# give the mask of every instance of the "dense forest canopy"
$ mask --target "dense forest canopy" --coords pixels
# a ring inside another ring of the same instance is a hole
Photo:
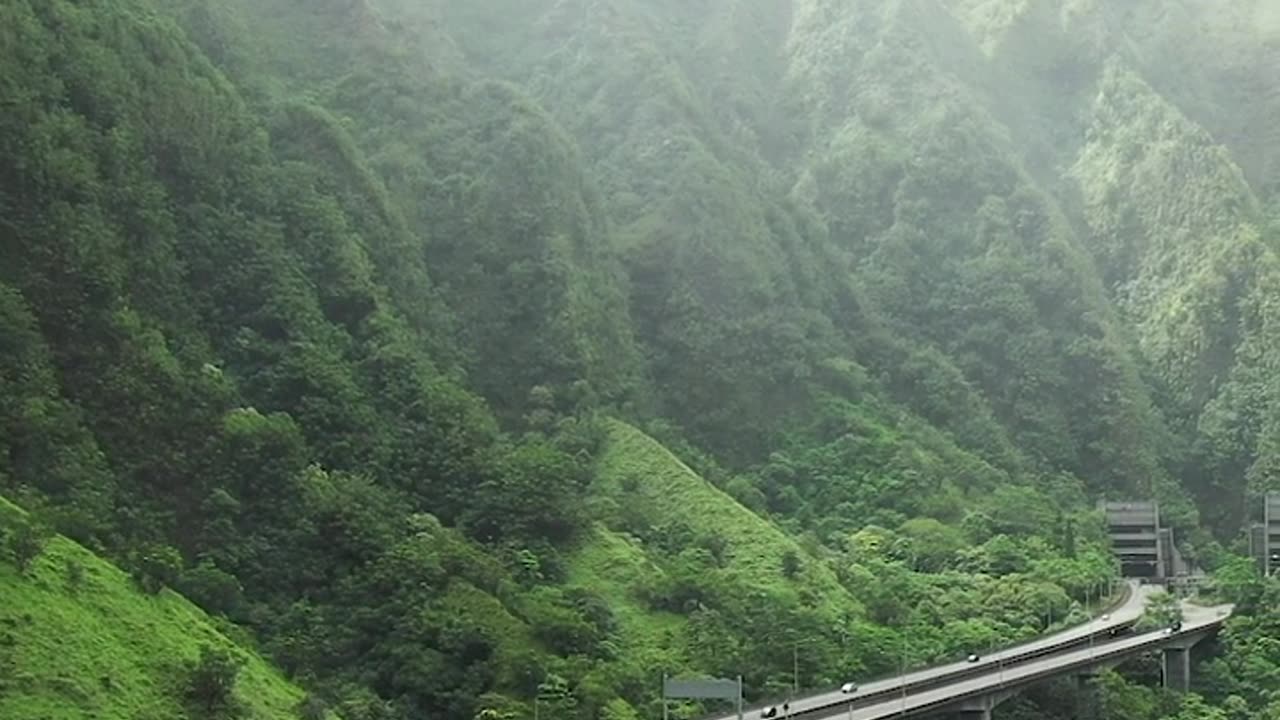
[[[1239,609],[1187,696],[1164,693],[1149,662],[1102,678],[1099,718],[1280,718],[1277,588],[1241,558],[1262,495],[1280,489],[1280,15],[1270,0],[231,0],[5,0],[0,3],[0,496],[8,572],[0,578],[0,671],[0,716],[113,717],[269,717],[301,690],[268,681],[264,662],[170,641],[187,686],[161,705],[99,705],[122,679],[105,670],[78,690],[64,669],[18,598],[84,605],[88,591],[48,600],[63,561],[70,589],[82,587],[86,549],[130,572],[143,596],[178,591],[214,618],[221,641],[256,650],[308,693],[295,708],[302,717],[633,720],[662,712],[656,679],[665,674],[743,675],[752,701],[961,656],[1085,619],[1116,574],[1096,501],[1156,498],[1183,551]],[[1050,684],[1000,708],[1000,718],[1067,718],[1082,701],[1071,687]],[[145,617],[147,602],[112,580],[109,595]],[[253,682],[272,688],[271,702],[236,700]]]

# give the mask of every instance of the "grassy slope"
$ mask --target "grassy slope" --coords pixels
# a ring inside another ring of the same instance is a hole
[[[858,603],[840,584],[828,567],[810,557],[794,540],[697,475],[661,444],[629,425],[617,421],[611,425],[608,446],[600,461],[593,493],[598,497],[606,497],[657,524],[675,524],[699,536],[717,534],[726,544],[725,580],[782,597],[795,594],[802,587],[809,603],[833,616],[863,612]],[[636,583],[644,572],[661,570],[645,568],[652,561],[641,547],[605,528],[597,528],[593,538],[578,551],[574,565],[577,576],[605,585]],[[795,581],[786,580],[781,571],[783,557],[789,551],[802,558],[802,568]],[[670,625],[677,620],[648,617],[644,621]],[[617,599],[628,608],[627,599],[619,595]]]
[[[677,667],[683,664],[679,655],[680,639],[688,625],[687,618],[677,614],[652,610],[632,592],[650,575],[663,573],[662,569],[649,558],[638,544],[601,524],[596,524],[572,557],[569,566],[569,583],[597,590],[608,602],[618,624],[618,638],[629,654],[640,657],[658,666]]]
[[[11,678],[0,678],[0,717],[6,720],[94,718],[98,720],[167,720],[184,717],[178,686],[182,664],[196,657],[202,644],[230,647],[231,643],[201,610],[170,590],[153,597],[141,593],[126,574],[75,543],[60,537],[52,539],[26,575],[19,575],[11,562],[0,562],[0,661],[10,654],[16,671]],[[236,691],[247,711],[245,718],[294,718],[293,708],[304,695],[257,655],[242,652],[246,660]],[[84,568],[83,584],[75,591],[68,586],[67,566],[74,561]],[[0,526],[9,526],[22,511],[0,498]]]

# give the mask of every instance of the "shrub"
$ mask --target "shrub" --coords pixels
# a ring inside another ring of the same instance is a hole
[[[198,660],[188,666],[185,695],[194,708],[205,717],[211,718],[234,714],[234,690],[243,661],[226,650],[206,646],[202,647]]]
[[[150,594],[156,594],[166,587],[175,587],[183,569],[183,561],[177,550],[169,546],[152,544],[145,547],[135,556],[133,576],[143,589]]]
[[[40,527],[31,521],[25,521],[20,523],[16,529],[8,535],[5,545],[19,572],[25,573],[29,568],[31,564],[43,551],[47,543],[48,537],[46,532]]]

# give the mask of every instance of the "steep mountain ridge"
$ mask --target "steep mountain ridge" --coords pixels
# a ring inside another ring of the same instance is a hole
[[[1239,85],[1201,81],[1211,72],[1261,78],[1225,61],[1180,76],[1167,70],[1171,40],[1199,22],[1234,51],[1227,57],[1267,57],[1266,33],[1248,34],[1248,19],[1266,9],[1243,5],[1220,17],[1199,6],[1111,8],[1095,3],[897,2],[847,8],[808,2],[763,9],[746,2],[711,11],[625,4],[560,4],[553,13],[525,4],[509,24],[486,5],[440,6],[441,24],[468,41],[458,43],[470,60],[527,85],[583,145],[607,188],[627,183],[603,197],[623,236],[648,235],[646,256],[633,250],[627,258],[640,342],[683,367],[702,364],[703,351],[653,346],[659,327],[643,323],[648,308],[668,297],[706,298],[707,286],[759,285],[747,258],[771,258],[787,235],[738,227],[737,238],[757,237],[754,251],[713,250],[711,263],[680,255],[690,239],[655,245],[653,220],[627,231],[662,175],[687,176],[654,164],[667,156],[615,135],[622,116],[630,133],[661,134],[664,149],[694,141],[727,167],[752,168],[766,180],[761,192],[779,196],[770,178],[793,178],[792,206],[779,208],[828,266],[851,268],[857,288],[834,304],[810,295],[800,301],[830,318],[799,333],[831,349],[790,361],[811,369],[826,354],[851,355],[880,374],[896,397],[990,459],[1006,464],[1013,444],[1041,467],[1069,470],[1098,490],[1123,495],[1155,489],[1179,524],[1193,527],[1195,515],[1173,477],[1204,499],[1231,487],[1230,511],[1213,510],[1212,522],[1227,533],[1239,523],[1246,494],[1267,486],[1269,455],[1252,420],[1237,432],[1228,418],[1259,416],[1241,405],[1270,391],[1219,390],[1236,349],[1261,356],[1248,330],[1236,330],[1238,311],[1205,311],[1189,326],[1146,293],[1145,310],[1135,309],[1133,295],[1143,283],[1196,289],[1211,306],[1232,307],[1230,283],[1183,278],[1193,265],[1169,257],[1201,253],[1199,238],[1211,234],[1247,257],[1269,256],[1266,242],[1249,252],[1251,226],[1261,233],[1256,193],[1238,169],[1240,157],[1265,189],[1265,150],[1248,152],[1259,133],[1231,131],[1192,88],[1231,90]],[[1110,96],[1152,93],[1164,87],[1149,121],[1177,126],[1170,147],[1185,137],[1218,159],[1163,165],[1149,177],[1204,179],[1204,190],[1148,188],[1145,203],[1184,239],[1137,251],[1145,232],[1104,218],[1096,199],[1099,188],[1125,181],[1103,169],[1097,132],[1103,126],[1140,128],[1143,114],[1108,118]],[[1013,202],[1023,242],[998,261],[984,239],[969,245],[980,207],[988,229],[1007,224],[992,197]],[[640,79],[615,88],[672,79],[678,111],[651,115],[623,108],[665,105],[666,85],[641,94],[584,90],[629,74]],[[952,407],[923,399],[915,389],[931,375],[980,391]],[[1230,232],[1173,220],[1176,212],[1204,216],[1213,203],[1225,203],[1241,225]],[[671,416],[717,428],[729,422],[684,391]],[[697,285],[650,285],[651,269],[667,261],[698,270]],[[606,70],[563,59],[612,56],[651,59]],[[968,247],[975,260],[952,271],[938,265],[935,254]],[[521,33],[528,26],[553,30],[563,42],[555,53],[540,57],[541,36]],[[803,283],[846,293],[839,275],[809,270]],[[763,401],[786,409],[796,386],[783,384]],[[1015,288],[999,278],[1031,276],[1039,264],[1052,275]],[[1212,348],[1217,357],[1170,359],[1185,346]],[[1041,307],[994,323],[1010,302]],[[684,387],[689,381],[658,369],[658,387]],[[727,65],[766,68],[747,77],[713,70]],[[952,282],[986,295],[985,303],[945,289]],[[1015,359],[1000,358],[1012,346],[1000,337],[1022,337]],[[1062,403],[1066,387],[1096,390]],[[1125,227],[1123,248],[1108,249],[1117,227]],[[1029,375],[1021,387],[1006,382],[1011,370]],[[1029,301],[1065,279],[1058,296]],[[1221,139],[1196,126],[1190,117],[1203,118]],[[662,206],[659,217],[692,217]],[[745,34],[762,40],[750,47],[735,41]],[[725,205],[710,217],[739,217]],[[970,421],[989,416],[1002,430]],[[709,102],[726,94],[752,101]],[[965,318],[953,313],[967,305],[978,314]],[[728,350],[734,340],[721,337],[713,345]],[[467,23],[487,17],[483,32]],[[1242,440],[1196,440],[1225,434]],[[1249,491],[1239,478],[1251,466]],[[842,308],[858,307],[854,322]]]
[[[599,416],[610,407],[640,417],[729,486],[717,463],[626,393],[643,393],[644,379],[628,380],[628,314],[591,293],[617,293],[629,283],[611,275],[610,231],[571,143],[519,91],[495,82],[368,70],[397,57],[394,24],[369,23],[348,49],[364,69],[303,94],[308,74],[272,77],[252,41],[253,18],[195,13],[185,4],[88,4],[59,1],[5,5],[6,45],[0,83],[23,102],[21,115],[0,118],[0,201],[7,210],[0,236],[8,261],[1,269],[0,478],[8,492],[65,532],[135,570],[153,556],[169,558],[177,581],[202,606],[250,629],[271,657],[351,718],[543,710],[585,714],[652,712],[651,678],[661,672],[751,664],[752,697],[784,687],[791,666],[768,647],[807,630],[815,638],[805,682],[831,682],[839,672],[880,667],[875,649],[894,635],[884,620],[924,621],[880,598],[880,621],[862,619],[856,577],[835,571],[844,560],[817,542],[800,542],[762,514],[788,512],[797,491],[735,477],[730,489],[754,506],[750,512],[636,431],[612,429]],[[858,474],[890,474],[857,499],[862,511],[905,487],[932,488],[950,461],[895,446],[903,434],[879,426],[898,422],[893,407],[863,423],[854,407],[804,430],[825,443],[861,436],[896,467],[860,466]],[[699,338],[705,366],[728,354],[737,368],[761,373],[762,349],[696,307],[704,325],[670,343]],[[663,569],[663,575],[576,586],[586,559],[619,553],[617,538],[632,530],[645,540],[625,555]],[[875,395],[875,382],[828,347],[823,382],[832,392]],[[1034,634],[1036,626],[990,622],[978,606],[955,609],[986,642]],[[736,251],[743,273],[785,278],[795,270],[783,253],[764,269],[724,234],[716,251]],[[692,517],[626,489],[650,475],[699,512]],[[955,654],[970,637],[934,632],[910,652],[921,661]],[[676,614],[690,617],[664,645],[617,645]],[[761,190],[713,162],[709,175],[743,207]],[[758,233],[770,222],[797,244],[802,237],[778,208],[747,213],[741,225]],[[368,4],[347,4],[298,22],[333,32]],[[1069,609],[1066,591],[1038,576],[1009,580]],[[691,185],[661,202],[694,210],[707,198]],[[972,542],[1009,545],[996,521],[975,527]],[[910,540],[859,557],[891,568]],[[626,597],[633,626],[615,622],[605,597]],[[794,313],[811,284],[779,281]],[[848,644],[827,633],[835,625],[877,644]],[[424,187],[438,194],[430,212],[409,202]],[[511,297],[502,294],[523,266],[530,284]],[[1094,554],[1075,560],[1083,573],[1106,574]],[[512,332],[541,345],[534,351],[504,344]],[[698,336],[711,331],[736,339],[731,349]],[[588,509],[621,505],[604,525]],[[379,118],[408,127],[397,143]],[[1026,552],[1040,558],[1049,545],[1026,538]],[[896,527],[911,507],[877,516]],[[682,369],[692,387],[702,378],[694,364]],[[609,467],[633,467],[628,479],[611,477]],[[758,418],[773,408],[748,396]],[[725,407],[737,428],[754,422]],[[723,531],[707,525],[711,517],[733,520]],[[431,176],[396,174],[415,163]],[[949,543],[933,554],[950,559],[959,549]],[[804,387],[801,365],[787,387]]]
[[[793,46],[812,53],[826,41],[826,53],[847,52],[853,56],[835,66],[848,67],[867,62],[870,69],[849,76],[835,75],[823,96],[857,95],[862,105],[851,106],[849,125],[838,131],[840,146],[858,153],[855,160],[813,152],[829,167],[808,173],[824,215],[845,218],[853,253],[862,257],[859,278],[901,333],[937,347],[985,394],[995,414],[1020,447],[1041,464],[1069,470],[1111,492],[1145,492],[1161,486],[1161,426],[1140,383],[1126,335],[1109,307],[1065,211],[1025,168],[1016,133],[997,120],[1009,103],[986,103],[1008,71],[989,66],[960,23],[945,21],[946,11],[937,3],[891,3],[885,7],[885,22],[874,40],[863,39],[865,27],[846,16],[842,37],[826,28],[822,41],[808,41],[801,26]],[[850,175],[834,168],[869,167],[880,182],[852,181],[853,196],[840,185]],[[1103,401],[1109,394],[1125,398],[1123,406]],[[1067,387],[1076,388],[1069,402],[1060,401]],[[867,119],[878,117],[880,126],[867,126]],[[877,226],[864,224],[874,217],[883,218]]]
[[[0,87],[19,109],[0,124],[0,487],[77,539],[131,565],[141,549],[172,545],[184,575],[240,581],[244,597],[193,596],[260,637],[265,652],[353,720],[424,715],[495,720],[537,712],[623,720],[659,712],[652,679],[664,672],[747,673],[752,698],[782,694],[790,683],[831,683],[1033,635],[1068,617],[1112,571],[1091,501],[1155,493],[1194,558],[1213,566],[1223,559],[1188,498],[1230,499],[1230,509],[1204,503],[1221,541],[1232,539],[1247,494],[1276,484],[1273,231],[1266,227],[1265,161],[1238,170],[1241,144],[1222,146],[1203,105],[1189,109],[1153,70],[1164,33],[1139,32],[1154,3],[1128,13],[1098,2],[892,0],[692,3],[673,0],[268,0],[252,2],[21,0],[0,9]],[[797,669],[785,647],[806,643]]]

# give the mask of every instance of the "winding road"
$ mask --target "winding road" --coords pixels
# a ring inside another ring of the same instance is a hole
[[[909,672],[899,676],[868,682],[852,694],[842,694],[838,689],[792,699],[785,714],[779,705],[778,718],[804,716],[806,720],[869,720],[934,712],[970,699],[986,698],[1057,675],[1079,673],[1118,662],[1131,655],[1192,640],[1217,629],[1231,612],[1230,606],[1207,608],[1185,605],[1183,626],[1176,632],[1155,631],[1136,635],[1126,633],[1113,638],[1110,631],[1132,627],[1143,614],[1147,597],[1159,588],[1132,582],[1124,602],[1102,618],[1022,644],[996,651],[972,663],[963,661]],[[751,708],[743,714],[749,720],[760,719],[762,707]],[[729,713],[711,720],[734,720],[738,715]]]

